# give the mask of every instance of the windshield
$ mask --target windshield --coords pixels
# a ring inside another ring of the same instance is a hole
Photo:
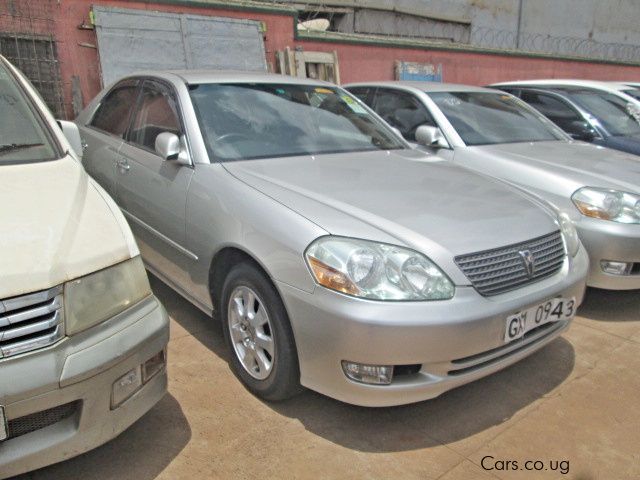
[[[35,112],[30,102],[7,67],[0,60],[0,165],[5,164],[43,161],[57,158],[56,151],[40,119]]]
[[[470,146],[508,143],[562,140],[567,138],[551,122],[515,97],[503,93],[481,92],[433,92],[428,94],[447,118],[465,143]]]
[[[288,84],[243,84],[204,84],[192,86],[190,93],[200,126],[210,157],[220,161],[226,161],[302,155],[406,148],[389,128],[367,112],[360,102],[341,89],[323,86]]]
[[[610,93],[600,91],[583,89],[585,90],[569,90],[565,92],[570,98],[580,105],[598,120],[604,129],[606,129],[610,135],[617,136],[621,136],[640,135],[640,109],[637,105],[618,96]]]

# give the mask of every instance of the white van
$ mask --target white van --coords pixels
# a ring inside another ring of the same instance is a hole
[[[118,207],[104,190],[87,175],[80,162],[81,146],[77,128],[70,122],[60,122],[68,141],[31,84],[0,55],[0,478],[9,477],[75,456],[113,439],[161,400],[167,389],[166,360],[169,326],[167,313],[152,292],[134,238]]]

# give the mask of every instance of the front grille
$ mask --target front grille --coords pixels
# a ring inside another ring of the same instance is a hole
[[[8,435],[7,439],[11,439],[36,431],[55,424],[74,415],[79,409],[80,402],[76,401],[39,412],[34,413],[26,416],[8,421]]]
[[[62,287],[58,286],[51,289],[16,297],[0,300],[0,359],[16,355],[48,346],[56,342],[64,336],[63,314],[63,302]]]
[[[495,295],[521,287],[552,275],[561,269],[565,256],[565,250],[561,233],[559,231],[528,241],[499,248],[455,257],[456,263],[479,293],[486,296]],[[530,251],[533,262],[533,271],[529,274],[525,266],[525,262],[519,252]]]

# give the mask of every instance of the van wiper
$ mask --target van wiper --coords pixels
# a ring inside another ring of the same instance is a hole
[[[41,143],[20,143],[22,144],[15,143],[10,144],[4,144],[0,145],[0,155],[4,153],[33,147],[42,146],[45,144]]]

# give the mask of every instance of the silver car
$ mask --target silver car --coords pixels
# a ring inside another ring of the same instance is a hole
[[[544,199],[571,218],[589,255],[591,265],[587,285],[604,289],[623,290],[640,288],[640,164],[638,157],[598,146],[574,141],[548,119],[512,95],[490,89],[469,86],[420,82],[382,82],[369,84],[353,84],[346,88],[368,104],[390,124],[400,130],[404,137],[426,151],[448,159],[454,163],[506,181]]]
[[[571,223],[547,205],[496,180],[488,179],[413,149],[363,104],[335,85],[274,75],[191,72],[146,73],[124,78],[101,93],[77,119],[85,146],[84,163],[88,171],[115,196],[135,233],[148,268],[210,316],[216,310],[232,353],[231,366],[248,389],[268,401],[289,398],[304,386],[349,403],[371,406],[397,405],[426,399],[510,365],[551,341],[567,327],[583,297],[588,260]]]

